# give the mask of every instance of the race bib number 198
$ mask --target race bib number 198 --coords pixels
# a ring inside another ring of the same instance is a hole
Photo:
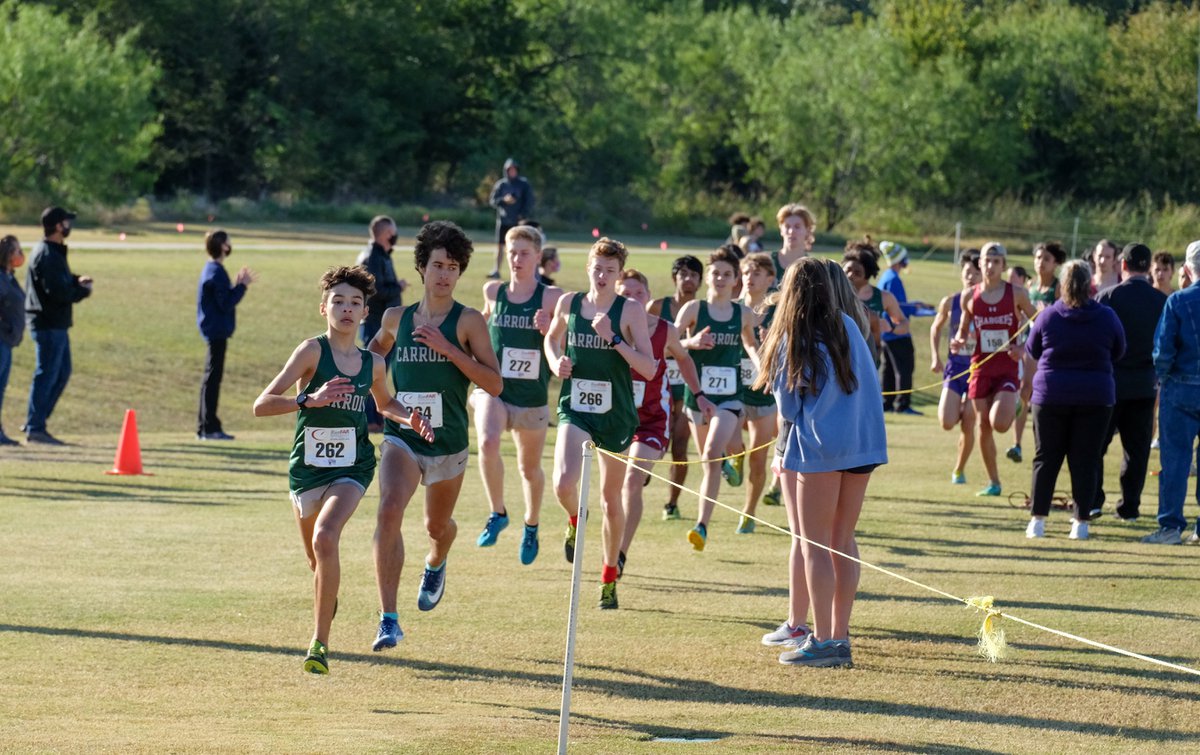
[[[355,429],[351,427],[341,428],[307,427],[304,432],[305,464],[312,467],[326,468],[349,467],[354,463],[357,445]]]

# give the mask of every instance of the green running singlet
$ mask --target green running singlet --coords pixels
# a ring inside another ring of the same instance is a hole
[[[393,386],[400,402],[408,409],[420,411],[434,428],[435,439],[431,444],[412,430],[389,419],[385,423],[385,434],[400,438],[413,452],[425,456],[455,455],[468,447],[467,391],[471,382],[452,362],[432,349],[417,342],[414,337],[414,315],[418,305],[413,304],[403,310],[397,332],[395,353],[390,370]],[[456,301],[438,328],[448,341],[458,348],[462,348],[457,336],[457,325],[465,306]]]
[[[489,318],[488,325],[491,342],[498,359],[504,388],[499,398],[506,403],[518,407],[542,407],[548,404],[549,367],[544,354],[542,333],[534,326],[534,314],[541,308],[545,287],[539,282],[531,297],[525,302],[518,304],[508,301],[508,285],[501,285],[497,291],[495,304]]]
[[[595,333],[590,320],[580,315],[585,293],[571,294],[565,354],[572,362],[572,376],[563,380],[558,409],[559,422],[575,425],[589,434],[596,445],[611,452],[625,452],[639,423],[633,396],[632,372],[628,363],[609,343]],[[607,312],[615,330],[619,329],[626,298],[617,296]]]
[[[1028,290],[1030,300],[1034,307],[1040,309],[1044,307],[1049,307],[1057,301],[1059,292],[1059,284],[1058,280],[1054,280],[1051,288],[1047,290],[1041,289],[1036,286],[1031,286]],[[1039,302],[1043,307],[1038,307]]]
[[[684,383],[679,371],[677,360],[666,356],[666,379],[670,392],[672,401],[681,401],[683,397]],[[660,317],[674,324],[674,315],[672,311],[673,297],[662,297]]]
[[[758,374],[751,359],[743,346],[741,360],[741,379],[743,391],[742,396],[743,403],[749,406],[758,406],[762,407],[775,405],[774,396],[769,389],[765,392],[755,390],[751,387]],[[768,329],[775,315],[776,304],[770,304],[766,310],[763,322],[755,329],[760,344]]]
[[[326,334],[316,338],[321,351],[316,370],[304,389],[305,393],[314,392],[334,377],[350,377],[355,391],[343,400],[324,407],[301,408],[297,416],[294,441],[289,463],[289,488],[294,494],[326,486],[340,478],[350,477],[366,488],[372,481],[376,464],[375,449],[369,438],[365,408],[373,380],[373,353],[359,348],[362,366],[356,375],[343,374],[337,367]]]
[[[742,347],[742,314],[740,302],[731,302],[732,316],[728,321],[717,321],[712,318],[706,300],[700,300],[697,319],[692,331],[693,335],[708,327],[717,344],[710,350],[697,349],[690,352],[700,377],[701,389],[709,400],[721,408],[723,404],[742,401],[741,371]],[[689,409],[700,410],[695,398],[690,389],[685,388],[685,404]]]

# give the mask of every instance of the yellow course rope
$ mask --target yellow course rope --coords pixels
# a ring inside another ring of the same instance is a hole
[[[696,495],[716,505],[801,541],[896,579],[940,596],[986,613],[979,635],[979,651],[989,660],[994,662],[1005,655],[1006,646],[1003,630],[997,626],[997,620],[1003,618],[1100,649],[1119,654],[1200,677],[1200,670],[1129,651],[1035,623],[1006,612],[995,610],[992,596],[963,598],[944,591],[811,540],[755,516],[744,514],[741,510],[699,493],[649,470],[643,470],[648,475],[691,494]],[[612,452],[596,447],[600,453],[618,459],[648,461]]]

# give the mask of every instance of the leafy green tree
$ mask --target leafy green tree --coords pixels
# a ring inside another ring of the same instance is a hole
[[[99,33],[95,15],[76,24],[44,7],[25,5],[9,0],[0,5],[4,26],[0,33],[0,110],[4,115],[4,128],[0,132],[0,193],[27,198],[35,203],[53,200],[119,202],[146,190],[154,176],[144,168],[153,141],[161,129],[149,96],[159,71],[136,45],[136,33],[125,33],[110,41]]]

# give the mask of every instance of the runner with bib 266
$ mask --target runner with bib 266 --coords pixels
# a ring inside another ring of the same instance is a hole
[[[638,304],[615,293],[628,253],[622,243],[603,237],[593,244],[587,257],[588,293],[565,293],[559,300],[544,346],[551,369],[562,381],[554,464],[554,484],[557,500],[570,516],[564,545],[567,561],[573,561],[578,514],[577,487],[581,472],[581,447],[587,439],[609,452],[626,453],[638,426],[638,414],[634,402],[631,370],[645,380],[653,379],[658,369],[652,354],[646,316]],[[598,457],[604,515],[603,536],[602,607],[615,607],[618,554],[624,523],[621,491],[626,463],[622,460],[602,454]]]

